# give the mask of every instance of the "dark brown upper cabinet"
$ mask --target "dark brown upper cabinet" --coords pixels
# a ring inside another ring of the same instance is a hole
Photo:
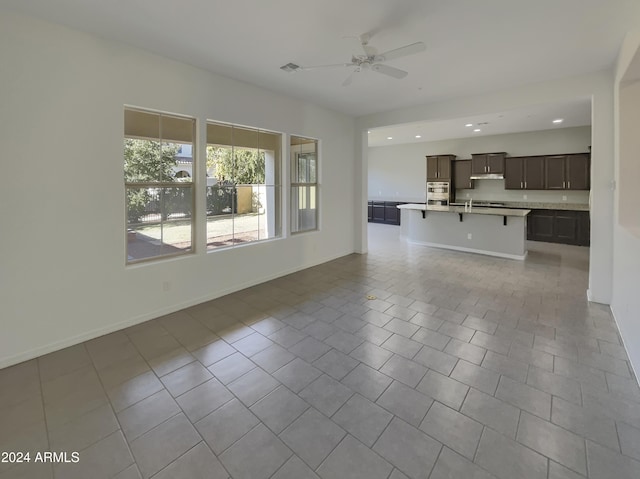
[[[488,153],[472,154],[472,175],[483,174],[504,174],[504,169],[506,153],[504,152],[498,152],[496,153]]]
[[[574,154],[572,155],[567,155],[566,164],[567,189],[578,190],[586,190],[590,189],[590,159],[588,154]]]
[[[545,171],[546,189],[566,189],[565,165],[566,161],[566,155],[554,155],[545,157]]]
[[[510,157],[505,160],[505,189],[513,189],[538,190],[545,189],[545,156],[533,156],[531,157]]]
[[[427,180],[431,181],[436,180],[434,181],[442,180],[440,181],[451,180],[452,176],[451,162],[457,155],[434,155],[432,156],[426,156],[427,166]]]
[[[545,157],[537,156],[535,157],[526,157],[524,163],[524,189],[533,190],[545,189]]]
[[[470,179],[471,173],[471,160],[458,160],[453,162],[454,174],[454,185],[456,189],[474,189],[474,182]]]
[[[510,157],[505,162],[505,189],[524,189],[524,157]]]
[[[546,189],[555,189],[588,190],[590,187],[590,161],[589,154],[583,154],[554,155],[545,157],[545,173]]]

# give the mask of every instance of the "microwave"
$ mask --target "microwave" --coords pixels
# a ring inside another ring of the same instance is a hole
[[[427,182],[427,197],[438,195],[438,196],[449,197],[450,191],[450,182]]]

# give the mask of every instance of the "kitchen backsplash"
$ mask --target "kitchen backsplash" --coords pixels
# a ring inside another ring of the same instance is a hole
[[[535,202],[588,204],[589,200],[589,191],[565,190],[504,190],[504,180],[474,180],[475,189],[460,189],[456,190],[456,200],[461,201],[465,201],[470,198],[476,200],[510,201],[515,202],[522,201]]]

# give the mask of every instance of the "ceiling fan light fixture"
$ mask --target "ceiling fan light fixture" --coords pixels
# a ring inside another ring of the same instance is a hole
[[[348,86],[353,82],[353,73],[358,73],[364,70],[369,70],[397,79],[404,79],[409,72],[381,63],[403,57],[424,51],[426,48],[424,42],[418,42],[388,51],[378,56],[376,49],[368,45],[370,34],[362,34],[359,38],[363,54],[359,55],[353,54],[350,62],[346,63],[326,65],[318,65],[302,67],[293,63],[289,63],[280,67],[283,71],[291,73],[297,71],[306,71],[342,67],[355,67],[351,74],[342,84],[342,86]]]

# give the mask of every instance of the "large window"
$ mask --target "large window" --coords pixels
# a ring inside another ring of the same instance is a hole
[[[180,156],[181,165],[178,165],[178,156],[182,150],[193,151],[195,119],[125,108],[124,121],[124,170],[127,229],[127,263],[189,252],[193,250],[193,226],[194,196],[192,178],[184,168],[192,170],[193,157]]]
[[[209,122],[207,126],[207,248],[212,249],[244,244],[280,236],[281,229],[280,212],[280,197],[281,134],[225,124]]]
[[[318,229],[318,141],[313,139],[291,136],[290,141],[291,163],[291,232],[299,232]]]

